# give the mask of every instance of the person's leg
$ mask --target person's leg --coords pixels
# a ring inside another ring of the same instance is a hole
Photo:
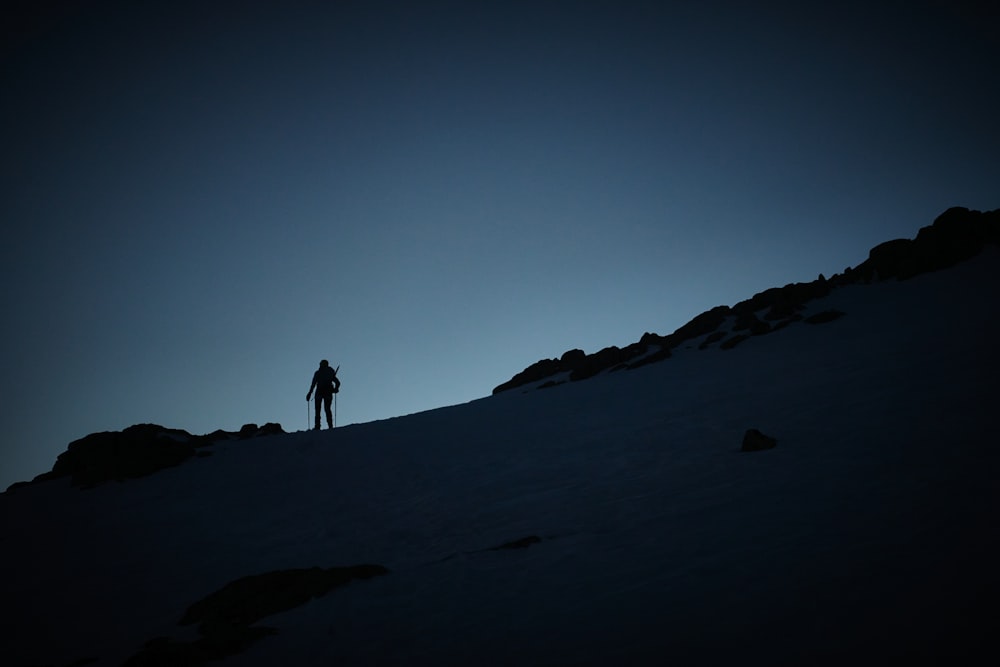
[[[318,431],[321,427],[321,405],[323,398],[321,395],[317,394],[315,398],[315,412],[314,429]]]
[[[332,398],[333,398],[332,394],[324,397],[325,403],[325,411],[328,428],[333,428],[332,403]]]

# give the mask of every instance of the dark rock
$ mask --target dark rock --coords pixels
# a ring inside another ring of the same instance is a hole
[[[743,439],[741,451],[747,452],[758,451],[769,449],[776,447],[777,443],[775,439],[764,434],[757,429],[750,429],[745,432]]]
[[[59,455],[51,471],[35,477],[31,484],[70,476],[73,485],[88,488],[111,481],[122,481],[146,476],[161,470],[179,465],[190,458],[209,456],[209,452],[197,451],[221,441],[285,433],[278,423],[269,423],[261,427],[251,424],[244,425],[238,433],[217,430],[207,435],[193,435],[184,430],[167,428],[156,424],[141,424],[130,426],[122,431],[94,433],[70,443],[66,451]]]
[[[531,535],[519,539],[504,543],[488,550],[494,551],[512,549],[520,549],[527,548],[534,544],[541,542],[541,538],[535,535]]]
[[[815,314],[805,318],[804,321],[810,324],[820,324],[830,322],[840,318],[846,313],[835,309],[830,309]]]
[[[647,347],[652,346],[662,346],[668,343],[667,338],[651,332],[645,332],[640,339],[639,343]]]
[[[141,424],[129,427],[122,431],[91,434],[71,443],[66,451],[58,456],[50,478],[71,476],[73,485],[89,487],[109,481],[143,477],[165,468],[176,466],[195,454],[191,435],[185,431],[167,428],[153,424]]]
[[[165,665],[178,666],[200,665],[241,653],[252,643],[277,631],[272,628],[253,625],[268,616],[297,607],[355,579],[368,579],[388,573],[387,569],[378,565],[358,565],[349,567],[295,569],[277,571],[240,578],[190,606],[180,621],[180,625],[198,624],[199,639],[192,642],[181,642],[164,638],[158,638],[147,642],[143,650],[125,663],[126,667],[140,667]]]
[[[771,331],[774,332],[784,328],[795,322],[800,321],[804,318],[800,314],[795,314],[791,316],[776,323],[772,325]]]
[[[731,308],[724,306],[718,306],[700,314],[669,336],[671,347],[676,347],[684,342],[716,331],[731,313]]]
[[[732,349],[742,342],[749,339],[751,337],[746,334],[738,334],[722,342],[719,347],[723,350],[727,350]]]
[[[879,244],[872,248],[863,271],[867,273],[874,273],[868,279],[885,280],[891,277],[898,277],[902,275],[913,275],[917,272],[916,263],[915,241],[908,239],[896,239]]]
[[[920,229],[915,240],[897,239],[873,247],[866,261],[828,279],[821,274],[810,283],[792,283],[779,288],[767,289],[731,307],[718,306],[700,314],[666,337],[646,332],[638,342],[621,349],[612,346],[592,355],[585,355],[582,350],[570,350],[559,359],[547,359],[536,362],[493,390],[493,394],[537,381],[550,380],[542,386],[554,386],[550,377],[558,373],[566,373],[574,380],[586,379],[606,370],[634,369],[669,358],[672,350],[694,339],[707,336],[698,348],[702,349],[725,337],[719,331],[729,316],[736,315],[735,331],[749,331],[753,336],[776,331],[802,319],[800,312],[808,302],[826,296],[837,287],[893,278],[904,279],[923,272],[947,267],[974,256],[987,244],[1000,244],[1000,210],[981,212],[955,206],[941,214],[931,226]],[[741,332],[720,343],[720,349],[731,349],[749,337]],[[806,320],[811,323],[829,322],[836,318],[831,314],[817,314]],[[755,314],[763,311],[763,321]]]
[[[632,362],[628,365],[628,369],[634,369],[670,358],[672,353],[669,347],[664,346],[648,355],[641,358],[636,361]]]
[[[622,348],[611,346],[603,349],[596,353],[589,355],[578,349],[569,350],[558,359],[542,360],[533,364],[507,382],[495,387],[492,393],[495,394],[527,384],[540,381],[559,373],[568,373],[570,381],[577,381],[589,378],[607,370],[620,370],[631,367],[629,361],[645,354],[649,347],[649,343],[641,341]],[[538,388],[547,388],[558,384],[553,380],[549,380]],[[644,339],[652,339],[655,334],[645,334]]]
[[[495,394],[527,384],[545,379],[560,372],[562,367],[559,359],[543,359],[529,366],[519,373],[515,375],[508,381],[499,385],[493,389],[492,393]]]
[[[571,374],[570,379],[576,381],[590,377],[606,370],[611,371],[622,370],[631,368],[631,361],[644,356],[650,348],[648,343],[641,341],[622,348],[614,346],[607,347],[596,353],[588,356],[584,362]],[[641,358],[640,362],[651,363],[645,358]]]
[[[617,346],[611,346],[603,349],[596,353],[587,356],[575,365],[570,375],[570,381],[577,381],[589,378],[617,364],[622,362],[623,356],[622,352]]]
[[[235,438],[236,434],[219,429],[210,433],[196,438],[195,447],[202,447],[214,444],[218,442]]]
[[[389,573],[385,566],[366,564],[346,567],[292,569],[275,571],[244,577],[234,581],[190,606],[179,621],[180,625],[198,624],[201,635],[210,634],[221,626],[249,626],[266,617],[301,605],[316,597],[321,597],[333,589],[345,585],[355,579],[367,579]]]
[[[279,424],[270,422],[258,427],[256,423],[249,423],[242,426],[239,431],[235,432],[226,431],[220,429],[208,434],[200,436],[193,436],[193,443],[195,447],[206,447],[221,442],[235,440],[242,440],[271,435],[284,434],[285,432]]]
[[[704,349],[717,342],[718,342],[727,336],[725,331],[715,331],[707,336],[703,342],[699,345],[699,349]]]
[[[996,244],[1000,238],[1000,211],[985,213],[969,210],[963,207],[953,207],[940,215],[931,226],[920,229],[915,240],[916,251],[913,263],[913,274],[947,268],[976,256],[988,243]],[[907,279],[910,275],[902,273],[900,279]]]
[[[260,427],[257,433],[257,437],[284,434],[285,433],[280,424],[269,422]]]
[[[791,283],[779,288],[771,288],[756,294],[750,299],[740,302],[733,306],[733,310],[741,315],[750,315],[763,309],[768,309],[764,316],[764,320],[776,320],[786,318],[802,309],[807,302],[817,298],[821,298],[829,294],[830,288],[828,282],[821,277],[810,283]]]
[[[749,331],[751,335],[761,335],[767,333],[771,330],[771,326],[765,322],[758,319],[753,312],[747,312],[738,314],[736,321],[733,326],[733,331]]]
[[[803,308],[803,304],[783,301],[773,304],[765,314],[764,319],[768,321],[779,320],[784,320],[793,316],[801,309]]]
[[[923,273],[947,268],[976,255],[988,244],[1000,244],[1000,210],[987,212],[973,211],[963,207],[953,207],[941,214],[931,225],[920,229],[915,239],[897,239],[880,244],[871,249],[868,259],[851,272],[849,278],[854,282],[868,282],[893,278],[904,280]]]
[[[34,482],[43,481],[50,478],[46,475],[40,475],[34,478],[32,482],[24,481],[16,482],[8,486],[5,492],[10,493],[22,488],[29,486]]]

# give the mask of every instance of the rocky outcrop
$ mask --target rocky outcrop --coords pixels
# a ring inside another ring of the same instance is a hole
[[[507,382],[500,385],[493,390],[494,394],[505,390],[543,380],[564,371],[568,365],[564,360],[570,355],[578,352],[585,357],[583,350],[569,350],[559,359],[543,359],[529,366],[514,376]]]
[[[216,431],[210,434],[197,436],[183,430],[168,428],[154,424],[140,424],[131,426],[121,431],[94,433],[70,443],[66,451],[58,456],[51,472],[36,477],[32,483],[58,478],[70,477],[74,486],[90,488],[109,481],[120,481],[147,476],[163,469],[179,465],[190,458],[209,453],[197,450],[222,441],[285,433],[278,423],[269,423],[260,428],[255,424],[246,424],[238,432]]]
[[[592,355],[586,355],[575,365],[569,376],[571,381],[577,381],[591,377],[602,371],[622,364],[628,360],[629,353],[615,346],[609,346]]]
[[[844,315],[841,311],[828,310],[806,317],[801,314],[809,302],[827,296],[832,290],[842,286],[892,279],[904,280],[925,272],[943,269],[975,256],[987,245],[1000,245],[1000,209],[988,212],[973,211],[955,206],[944,212],[929,226],[920,229],[915,239],[899,239],[886,242],[872,248],[866,261],[828,279],[821,274],[813,282],[792,284],[765,290],[731,307],[722,305],[703,312],[667,336],[647,332],[638,342],[621,349],[611,346],[589,356],[581,350],[571,350],[558,359],[546,359],[533,364],[493,390],[494,394],[537,382],[542,387],[552,387],[567,380],[552,377],[563,373],[569,381],[579,381],[609,370],[632,369],[671,358],[673,350],[699,339],[698,348],[702,350],[716,345],[719,350],[730,350],[753,336],[767,335],[802,321],[811,324],[829,323]]]
[[[732,309],[726,305],[721,305],[704,312],[676,330],[668,338],[668,347],[676,347],[685,341],[690,340],[715,331],[722,325],[730,314]]]
[[[583,380],[603,371],[613,368],[623,369],[629,367],[629,362],[640,357],[650,350],[653,343],[647,339],[623,348],[613,346],[605,348],[596,353],[589,355],[578,349],[569,350],[558,359],[544,359],[535,363],[516,375],[510,380],[494,389],[494,393],[548,379],[560,374],[566,374],[571,381]],[[558,382],[551,380],[541,386],[546,387],[555,386]]]
[[[770,321],[783,319],[791,316],[803,308],[811,300],[827,296],[830,291],[830,286],[821,274],[816,280],[808,283],[792,283],[781,287],[768,289],[756,294],[752,297],[733,306],[733,311],[741,315],[748,315],[767,309],[763,319]]]
[[[285,434],[279,423],[267,423],[262,426],[253,423],[249,423],[241,427],[236,436],[240,439],[245,439],[265,436],[270,435]]]
[[[165,638],[150,640],[142,650],[124,664],[128,667],[143,667],[157,665],[191,666],[204,664],[241,653],[252,643],[278,631],[254,624],[269,616],[298,607],[356,579],[369,579],[389,573],[385,566],[365,564],[346,567],[289,569],[269,572],[238,579],[191,605],[180,620],[180,625],[197,625],[199,638],[191,642],[181,642]]]
[[[920,274],[950,267],[976,255],[987,245],[1000,245],[1000,209],[987,212],[973,211],[963,207],[952,207],[936,218],[932,225],[920,229],[915,239],[897,239],[886,242],[872,248],[866,261],[848,272],[837,282],[866,282],[891,279],[905,280]]]
[[[195,445],[190,434],[185,431],[167,428],[153,424],[140,424],[129,427],[122,431],[95,433],[70,443],[66,451],[58,456],[49,477],[71,477],[73,485],[89,488],[108,481],[143,477],[165,468],[176,466],[195,455]]]
[[[744,435],[741,448],[741,451],[748,452],[760,451],[775,448],[778,441],[774,438],[766,435],[757,429],[753,428],[747,430]]]

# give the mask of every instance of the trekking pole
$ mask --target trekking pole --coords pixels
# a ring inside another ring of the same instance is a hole
[[[337,407],[337,393],[334,393],[334,415],[333,426],[336,427]]]
[[[307,426],[306,430],[309,430],[310,418],[310,399],[307,399]]]

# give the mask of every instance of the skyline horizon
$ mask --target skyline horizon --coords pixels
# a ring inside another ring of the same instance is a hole
[[[530,2],[251,2],[232,8],[189,1],[28,3],[6,16],[0,66],[4,230],[0,251],[0,307],[10,323],[0,334],[1,399],[11,422],[0,446],[0,479],[46,470],[68,441],[144,421],[204,432],[259,420],[302,425],[302,399],[319,358],[340,365],[339,421],[362,423],[479,398],[526,364],[574,348],[590,351],[629,343],[644,331],[670,332],[715,304],[731,304],[767,288],[840,272],[881,241],[910,236],[952,205],[989,211],[1000,197],[1000,139],[993,114],[1000,91],[992,64],[1000,59],[993,14],[961,3],[853,3],[825,6],[583,0]]]
[[[967,261],[900,280],[850,283],[804,305],[806,320],[836,310],[845,316],[756,336],[723,353],[681,346],[670,360],[537,391],[513,392],[400,418],[325,431],[194,442],[157,428],[139,429],[135,439],[100,436],[80,447],[55,478],[0,495],[9,569],[1,589],[11,611],[4,654],[10,664],[200,664],[221,656],[245,666],[360,664],[411,665],[608,664],[879,664],[980,659],[994,650],[991,593],[999,583],[1000,538],[992,529],[1000,496],[992,401],[1000,362],[1000,310],[989,306],[1000,284],[1000,219],[980,236],[991,244]],[[927,267],[971,251],[953,235]],[[331,590],[349,572],[385,575]]]
[[[195,437],[206,436],[220,431],[235,435],[243,428],[251,425],[261,427],[276,425],[282,428],[285,434],[297,433],[312,430],[313,410],[313,403],[307,400],[307,427],[299,429],[278,422],[262,421],[248,421],[234,428],[217,427],[202,431],[194,431],[181,424],[162,424],[150,422],[138,422],[116,428],[103,429],[79,436],[67,442],[65,448],[59,452],[67,451],[70,444],[98,433],[120,432],[132,427],[152,424],[173,430],[184,431]],[[603,348],[587,351],[580,348],[570,348],[553,357],[545,357],[530,364],[520,371],[515,371],[509,378],[493,388],[492,392],[450,404],[430,406],[412,413],[389,415],[371,420],[336,424],[337,428],[393,419],[490,398],[498,393],[497,389],[510,383],[522,372],[529,370],[530,366],[543,361],[559,359],[568,352],[582,350],[589,357],[609,348],[620,348],[638,342],[640,338],[623,344],[611,343]],[[817,276],[829,281],[834,289],[860,284],[856,282],[845,282],[836,285],[836,278],[857,270],[861,265],[870,261],[871,257],[870,251],[879,246],[900,240],[915,240],[922,229],[929,228],[952,211],[965,211],[973,215],[982,214],[995,216],[1000,208],[979,210],[957,205],[948,207],[925,225],[921,225],[911,236],[883,240],[868,249],[865,259],[846,266],[839,272],[827,276],[821,272]],[[797,284],[805,284],[811,281],[794,281],[780,285],[772,285],[731,303],[708,306],[699,313],[665,334],[654,331],[645,331],[640,337],[650,333],[662,337],[669,337],[709,311],[723,306],[729,308],[770,290]],[[6,490],[12,486],[29,483],[36,478],[50,472],[50,469],[36,472],[31,478],[17,480],[7,483],[0,482],[0,489]],[[516,389],[519,385],[514,385],[504,391]],[[335,367],[339,370],[339,364],[330,363]],[[882,280],[876,279],[872,284],[876,284]],[[970,261],[965,258],[958,263]],[[56,464],[54,457],[52,466]],[[982,251],[977,251],[974,257]]]

